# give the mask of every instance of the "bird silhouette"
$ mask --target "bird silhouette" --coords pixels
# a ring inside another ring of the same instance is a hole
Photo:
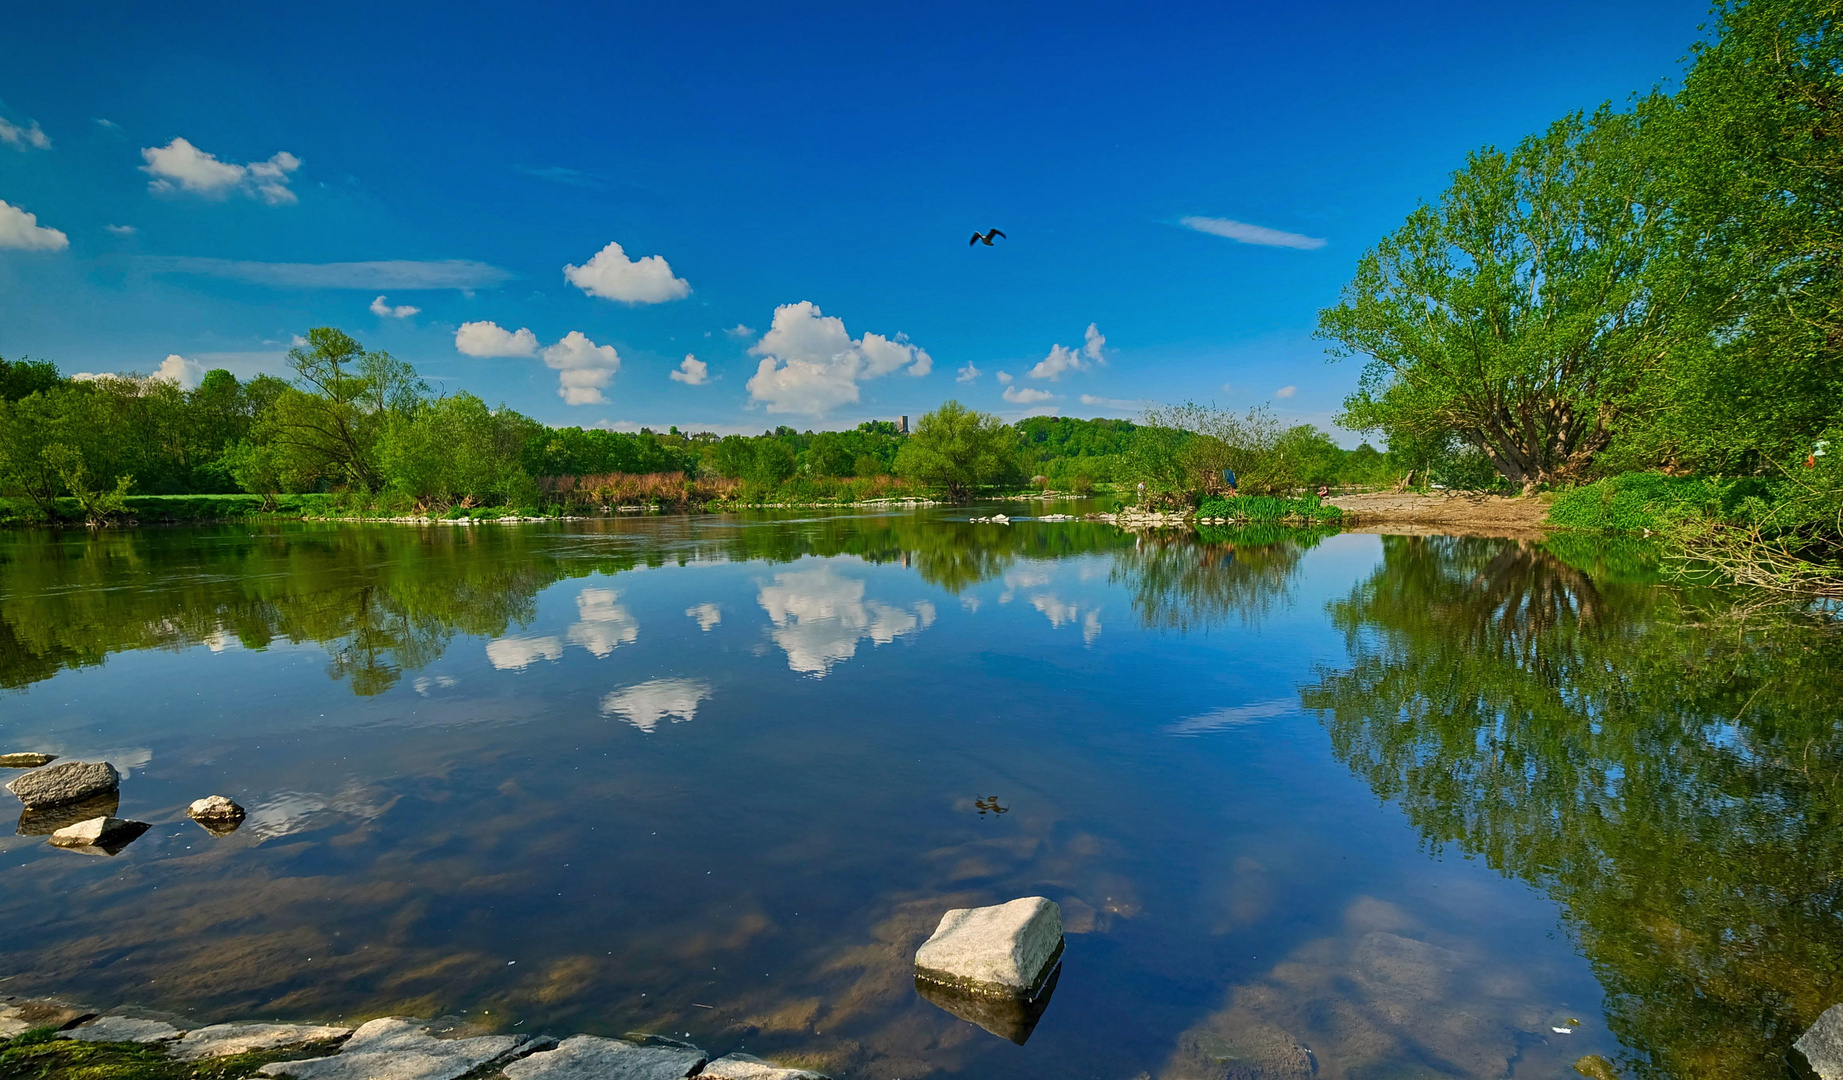
[[[987,246],[992,246],[993,237],[1005,238],[1006,234],[996,228],[992,228],[983,234],[975,232],[969,242],[969,246],[982,242]]]

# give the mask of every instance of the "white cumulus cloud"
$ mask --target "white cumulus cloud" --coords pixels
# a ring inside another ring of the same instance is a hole
[[[400,318],[406,318],[418,314],[421,309],[410,305],[402,305],[394,306],[387,304],[385,295],[379,295],[371,302],[369,309],[372,313],[381,317]]]
[[[1009,373],[1000,369],[996,374],[995,379],[1002,385],[1008,386],[1014,381],[1014,377]]]
[[[1228,219],[1191,216],[1180,219],[1182,225],[1193,230],[1234,240],[1241,243],[1307,250],[1315,250],[1326,246],[1326,240],[1249,224]]]
[[[301,166],[300,158],[281,150],[266,161],[238,164],[221,160],[214,155],[199,149],[184,138],[176,137],[167,146],[143,148],[141,152],[146,163],[141,170],[154,177],[149,188],[159,194],[182,190],[208,198],[221,199],[233,193],[241,193],[273,205],[293,204],[299,200],[288,186],[291,174]]]
[[[1016,386],[1008,386],[1003,392],[1002,396],[1005,401],[1015,404],[1034,404],[1052,399],[1054,395],[1049,392],[1035,388]]]
[[[478,357],[529,357],[535,355],[538,345],[536,337],[529,329],[523,328],[516,331],[507,331],[491,321],[464,322],[455,333],[456,349],[466,355]]]
[[[176,354],[169,354],[150,377],[155,380],[172,382],[188,389],[196,387],[201,380],[205,370],[204,365]]]
[[[0,249],[47,251],[59,251],[68,247],[68,236],[59,230],[39,225],[34,214],[0,200]]]
[[[721,622],[721,607],[715,603],[704,603],[686,609],[685,614],[697,622],[701,630],[707,632],[711,630]]]
[[[599,658],[607,657],[617,647],[635,642],[638,636],[638,622],[625,606],[618,603],[619,591],[597,588],[584,588],[577,598],[579,620],[570,627],[566,636],[569,643],[580,646]]]
[[[563,272],[567,280],[589,295],[632,304],[649,304],[681,299],[692,292],[687,280],[675,277],[663,256],[653,255],[630,261],[619,242],[611,242],[582,266],[566,265]]]
[[[1099,332],[1096,324],[1091,323],[1085,331],[1084,344],[1078,348],[1066,348],[1059,344],[1054,344],[1048,356],[1033,367],[1029,373],[1030,378],[1056,380],[1065,372],[1085,370],[1092,365],[1104,363],[1105,337]]]
[[[701,680],[679,679],[656,679],[607,694],[602,700],[601,711],[604,716],[617,716],[650,735],[662,720],[669,719],[674,723],[691,721],[702,702],[712,695],[712,687]]]
[[[1281,388],[1275,391],[1275,397],[1285,399],[1293,397],[1297,391],[1297,386],[1289,385]]]
[[[498,670],[522,670],[540,659],[553,661],[561,659],[563,652],[563,643],[555,636],[530,637],[524,636],[508,636],[486,643],[486,652],[490,663]]]
[[[840,318],[824,316],[818,305],[806,301],[777,308],[770,328],[749,352],[761,358],[756,373],[747,384],[752,399],[765,403],[770,413],[797,413],[820,416],[835,408],[859,401],[859,382],[903,370],[916,377],[930,373],[932,357],[899,333],[893,339],[869,332],[853,340]]]
[[[785,651],[790,669],[822,679],[837,663],[854,657],[859,641],[868,637],[875,647],[928,628],[936,618],[934,606],[925,600],[904,608],[865,598],[866,581],[839,574],[830,563],[817,569],[776,574],[774,584],[760,587],[758,601],[773,623],[769,636]]]
[[[691,354],[687,354],[677,370],[672,371],[669,376],[672,380],[689,385],[702,385],[708,381],[708,365]]]
[[[956,382],[970,382],[979,378],[983,373],[972,363],[970,362],[957,371]]]
[[[571,331],[555,344],[547,347],[540,354],[547,366],[559,372],[559,395],[569,405],[601,404],[607,401],[602,392],[618,371],[621,361],[614,346],[597,345],[580,331]]]
[[[51,141],[41,128],[36,120],[28,120],[22,128],[0,116],[0,140],[20,151],[25,151],[34,149],[45,150],[51,148]]]
[[[734,338],[745,339],[754,335],[756,331],[745,324],[739,323],[735,326],[725,331],[726,335]]]

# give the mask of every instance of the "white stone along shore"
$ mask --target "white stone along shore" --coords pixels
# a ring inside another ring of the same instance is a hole
[[[830,1080],[822,1074],[781,1065],[737,1052],[713,1060],[695,1045],[652,1035],[631,1035],[623,1040],[583,1034],[560,1039],[541,1035],[469,1035],[452,1024],[401,1017],[382,1017],[357,1026],[249,1022],[216,1024],[188,1029],[168,1020],[128,1012],[100,1015],[84,1013],[57,1002],[0,1000],[0,1038],[10,1038],[39,1027],[59,1027],[57,1039],[158,1046],[176,1061],[196,1062],[254,1052],[299,1051],[303,1056],[263,1065],[257,1076],[305,1080],[531,1080]]]

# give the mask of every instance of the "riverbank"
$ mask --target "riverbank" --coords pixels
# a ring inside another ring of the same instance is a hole
[[[462,1015],[431,1020],[385,1016],[356,1025],[246,1021],[191,1026],[183,1017],[132,1008],[97,1013],[62,1001],[0,998],[0,1076],[29,1076],[37,1080],[215,1080],[254,1076],[308,1080],[460,1080],[576,1080],[584,1076],[716,1080],[830,1080],[821,1073],[754,1057],[737,1049],[716,1059],[694,1044],[649,1033],[629,1033],[620,1039],[580,1034],[562,1038],[534,1033],[507,1033]]]
[[[1343,510],[1345,530],[1363,533],[1448,534],[1540,539],[1551,527],[1546,521],[1552,500],[1547,494],[1519,497],[1450,492],[1424,494],[1385,492],[1371,492],[1335,496],[1325,501]]]

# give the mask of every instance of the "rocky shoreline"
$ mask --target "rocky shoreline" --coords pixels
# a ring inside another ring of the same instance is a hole
[[[734,1052],[714,1059],[693,1044],[650,1034],[632,1033],[621,1039],[581,1034],[558,1038],[541,1034],[484,1034],[466,1020],[381,1017],[356,1026],[248,1021],[190,1027],[180,1018],[131,1008],[96,1014],[59,1001],[0,999],[0,1039],[13,1040],[32,1032],[51,1035],[49,1040],[104,1044],[154,1051],[165,1061],[202,1064],[237,1056],[259,1076],[297,1080],[703,1080],[831,1080],[822,1074]]]

